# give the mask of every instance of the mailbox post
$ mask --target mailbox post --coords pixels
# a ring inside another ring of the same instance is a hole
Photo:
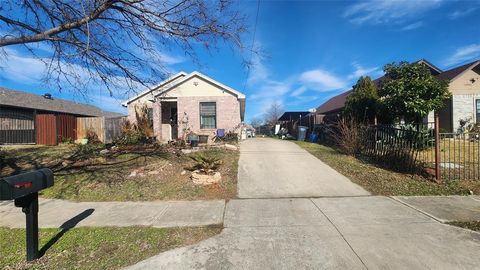
[[[54,182],[53,172],[49,169],[46,168],[35,171],[7,177],[0,180],[0,200],[14,200],[16,207],[22,208],[22,212],[26,214],[26,243],[27,261],[31,261],[38,258],[38,213],[39,209],[38,198],[38,192],[49,187],[53,186]]]

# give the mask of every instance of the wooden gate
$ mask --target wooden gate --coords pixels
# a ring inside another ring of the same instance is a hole
[[[37,144],[52,145],[57,145],[57,135],[56,122],[56,118],[54,114],[47,114],[43,113],[36,115],[36,140]]]
[[[76,140],[77,121],[75,116],[66,114],[57,114],[56,117],[56,128],[57,132],[56,136],[57,138],[57,142],[59,143],[66,139]]]

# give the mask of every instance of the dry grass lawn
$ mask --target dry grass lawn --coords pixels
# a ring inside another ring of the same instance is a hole
[[[302,142],[297,142],[297,144],[333,168],[347,177],[352,181],[360,185],[370,192],[374,195],[397,196],[430,195],[468,195],[472,192],[475,194],[480,194],[480,181],[448,181],[438,184],[430,180],[419,175],[414,175],[395,172],[371,164],[350,156],[345,155],[330,147],[314,143]]]
[[[42,167],[51,167],[55,173],[55,185],[41,193],[42,197],[84,201],[137,201],[170,200],[228,199],[236,197],[237,185],[237,171],[239,152],[220,149],[214,149],[206,150],[207,154],[219,157],[223,163],[219,169],[222,175],[221,183],[205,186],[194,185],[190,178],[191,172],[187,169],[194,164],[190,156],[196,153],[186,155],[167,147],[145,148],[140,147],[119,149],[105,153],[100,153],[102,146],[87,146],[62,145],[51,147],[4,147],[3,156],[0,160],[0,175],[7,175]]]
[[[30,263],[25,263],[25,229],[14,229],[0,228],[0,269],[43,269],[47,270],[64,269],[117,269],[131,265],[164,251],[178,247],[189,245],[208,238],[222,232],[220,227],[167,228],[129,227],[123,228],[109,227],[91,228],[86,227],[82,228],[74,228],[66,232],[57,240],[57,236],[62,233],[60,229],[40,229],[40,247],[44,247],[50,243],[54,242],[41,258]]]

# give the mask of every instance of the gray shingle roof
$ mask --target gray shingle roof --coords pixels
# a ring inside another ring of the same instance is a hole
[[[54,96],[53,99],[48,99],[40,95],[4,88],[0,86],[0,105],[17,107],[64,113],[86,116],[104,116],[108,118],[122,116],[122,114],[104,111],[97,107],[91,105],[79,103],[62,99],[56,99]]]
[[[462,73],[466,70],[472,68],[480,64],[480,60],[476,60],[476,61],[471,62],[451,69],[444,72],[438,75],[437,78],[449,81],[453,79]]]
[[[304,117],[310,113],[308,111],[304,111],[298,112],[298,111],[296,112],[284,112],[280,118],[279,117],[278,121],[283,121],[296,120],[300,118],[300,117]]]

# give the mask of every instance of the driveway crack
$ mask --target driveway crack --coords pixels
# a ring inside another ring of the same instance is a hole
[[[358,254],[347,240],[340,230],[338,228],[332,221],[315,203],[311,198],[310,200],[312,203],[325,217],[332,225],[335,229],[340,235],[352,251],[360,261],[367,270],[368,268],[365,263],[362,259]]]

